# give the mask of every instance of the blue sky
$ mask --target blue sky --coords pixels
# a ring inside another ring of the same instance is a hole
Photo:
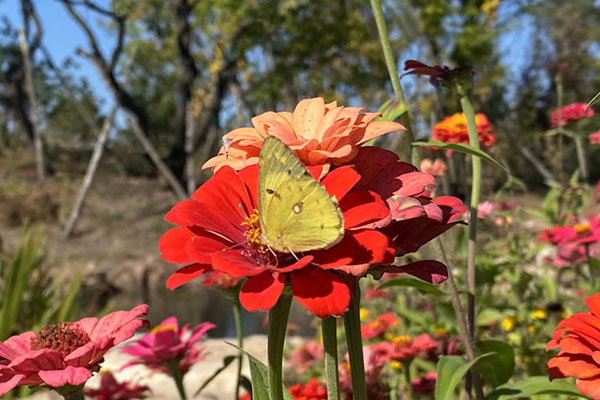
[[[112,103],[112,99],[106,87],[100,78],[91,62],[75,54],[76,49],[80,47],[87,48],[86,38],[80,29],[67,13],[62,4],[55,0],[34,0],[37,11],[40,16],[44,31],[43,42],[52,55],[55,63],[59,66],[66,58],[70,57],[80,66],[77,70],[78,75],[87,77],[89,82],[95,93],[105,100],[104,107]],[[15,28],[22,27],[22,20],[20,4],[20,0],[0,0],[0,15],[6,15]],[[95,29],[100,38],[103,49],[110,48],[114,42],[114,38],[105,31]],[[80,6],[79,10],[86,19],[96,16]]]

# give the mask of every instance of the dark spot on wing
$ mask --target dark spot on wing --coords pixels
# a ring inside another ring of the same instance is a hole
[[[303,208],[303,203],[301,202],[297,202],[299,203],[294,204],[292,208],[293,212],[296,214],[297,214],[301,213]]]

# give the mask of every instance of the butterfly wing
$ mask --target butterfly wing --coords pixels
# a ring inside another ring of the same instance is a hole
[[[334,196],[330,195],[320,183],[315,180],[293,151],[277,138],[268,137],[264,142],[260,152],[259,169],[259,216],[262,233],[261,240],[273,249],[280,252],[299,252],[327,248],[339,242],[343,236],[344,230],[343,215]]]

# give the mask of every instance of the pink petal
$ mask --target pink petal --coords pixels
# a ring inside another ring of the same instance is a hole
[[[67,368],[59,370],[48,370],[40,371],[39,374],[40,378],[48,385],[54,387],[61,387],[67,385],[78,386],[84,383],[92,377],[92,373],[86,368],[68,366]]]
[[[23,374],[13,374],[9,371],[4,371],[0,367],[0,396],[4,395],[19,385],[20,382],[27,376]]]
[[[118,311],[110,313],[99,320],[94,325],[86,321],[83,325],[81,321],[75,323],[85,330],[91,328],[87,333],[92,341],[98,340],[104,337],[110,337],[114,338],[114,344],[116,345],[129,338],[135,333],[135,331],[143,326],[147,325],[147,321],[138,317],[148,314],[148,305],[143,304],[135,307],[130,311]]]

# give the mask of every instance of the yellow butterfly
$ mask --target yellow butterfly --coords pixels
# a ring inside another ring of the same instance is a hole
[[[334,196],[330,195],[320,183],[315,180],[293,151],[280,140],[274,137],[268,137],[264,142],[260,152],[259,167],[259,191],[258,196],[261,233],[261,241],[272,249],[279,252],[292,253],[328,248],[336,244],[342,239],[344,232],[343,215]]]

